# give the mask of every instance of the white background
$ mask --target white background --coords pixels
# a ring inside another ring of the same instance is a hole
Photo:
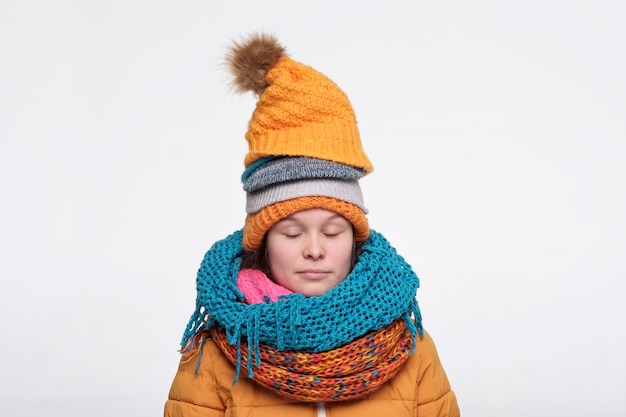
[[[414,267],[422,282],[417,298],[465,417],[625,415],[626,368],[624,320],[626,316],[626,3],[619,1],[314,1],[0,1],[0,416],[159,416],[178,363],[177,347],[195,301],[195,273],[209,245],[244,225],[244,196],[239,180],[247,147],[243,135],[255,102],[253,95],[234,95],[222,63],[229,41],[259,29],[276,35],[296,59],[326,73],[348,93],[356,111],[365,148],[376,170],[361,181],[373,228],[383,233]]]

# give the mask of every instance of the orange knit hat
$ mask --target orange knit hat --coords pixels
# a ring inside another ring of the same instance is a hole
[[[290,215],[303,210],[314,208],[323,208],[340,214],[353,224],[356,241],[361,242],[365,241],[369,236],[369,226],[365,214],[359,207],[335,198],[320,196],[312,196],[292,199],[275,203],[266,207],[257,213],[249,214],[246,218],[244,229],[243,246],[249,250],[257,248],[261,245],[265,234],[276,222]]]
[[[226,61],[234,77],[232,84],[238,92],[252,91],[259,97],[245,136],[250,148],[244,160],[245,171],[242,177],[248,200],[247,216],[244,228],[244,249],[251,250],[257,248],[261,243],[266,232],[276,222],[298,211],[313,208],[324,208],[341,214],[353,224],[357,241],[364,241],[370,235],[358,179],[372,171],[373,167],[363,149],[354,112],[346,94],[329,78],[310,67],[291,59],[274,37],[263,34],[254,34],[241,43],[234,43]]]

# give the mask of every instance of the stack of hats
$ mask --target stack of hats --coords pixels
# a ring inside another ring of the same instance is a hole
[[[313,68],[292,60],[274,37],[264,34],[253,34],[245,40],[234,44],[226,60],[234,77],[232,84],[238,92],[252,91],[259,97],[245,136],[250,150],[244,160],[245,169],[242,179],[247,201],[243,245],[247,251],[259,248],[267,231],[278,221],[301,210],[316,208],[323,208],[340,214],[353,224],[356,241],[366,241],[370,233],[359,179],[372,171],[373,167],[362,147],[355,114],[346,94],[331,80]]]

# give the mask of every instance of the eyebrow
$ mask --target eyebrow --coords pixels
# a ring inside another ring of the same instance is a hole
[[[339,214],[334,212],[330,212],[333,213],[324,221],[328,221],[333,220],[337,218],[342,218],[344,217]],[[292,213],[292,214],[280,220],[281,222],[284,221],[296,221],[298,220],[292,217],[300,212],[295,212],[297,213]]]

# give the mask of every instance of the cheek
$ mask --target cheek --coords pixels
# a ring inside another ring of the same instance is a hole
[[[336,258],[338,264],[340,265],[345,272],[346,277],[352,269],[354,264],[354,250],[352,245],[348,246],[348,247],[336,252],[338,255],[337,260]]]
[[[270,268],[273,272],[277,272],[284,269],[285,267],[294,263],[294,250],[288,246],[281,246],[274,245],[272,246],[268,246],[268,260]]]

